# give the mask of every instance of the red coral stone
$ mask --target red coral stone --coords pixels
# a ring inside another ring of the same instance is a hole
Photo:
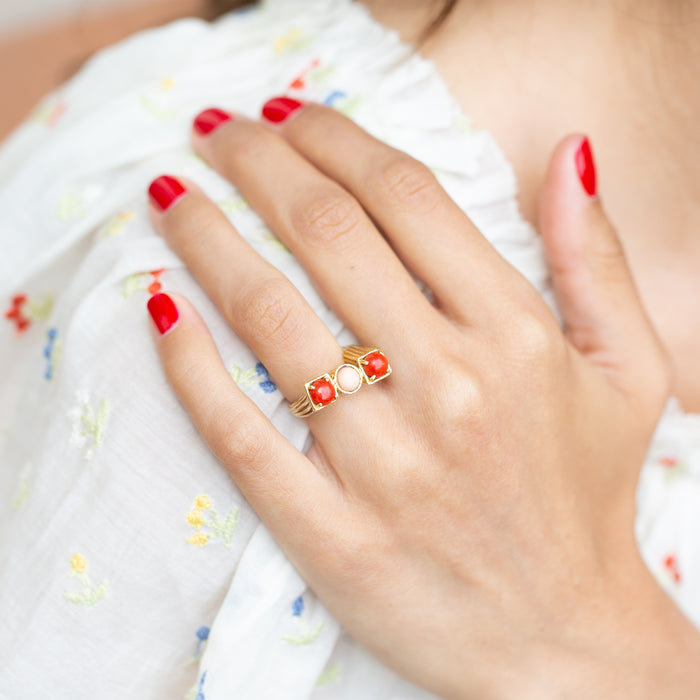
[[[331,403],[336,398],[336,391],[334,385],[328,380],[324,378],[313,381],[313,383],[309,385],[308,393],[315,406],[325,406]]]
[[[387,359],[381,352],[373,352],[366,356],[363,361],[364,370],[367,376],[371,379],[378,379],[384,376],[387,372],[389,368],[389,364]]]

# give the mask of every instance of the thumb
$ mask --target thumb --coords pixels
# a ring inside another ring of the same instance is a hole
[[[662,403],[667,396],[670,379],[667,355],[645,311],[633,280],[621,242],[603,209],[597,193],[596,171],[589,140],[582,135],[572,135],[563,139],[554,150],[539,198],[539,226],[567,339],[584,357],[608,375],[615,385],[626,393],[650,399],[655,394]]]

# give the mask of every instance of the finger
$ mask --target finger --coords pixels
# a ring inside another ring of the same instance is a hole
[[[259,123],[236,116],[205,135],[197,133],[196,119],[193,144],[198,153],[237,187],[250,204],[299,259],[326,301],[364,345],[380,345],[391,354],[405,344],[405,337],[421,331],[429,317],[437,316],[406,270],[353,197],[337,184],[323,175],[279,136]]]
[[[208,198],[196,184],[188,180],[162,176],[153,181],[149,189],[151,205],[149,209],[153,225],[182,260],[226,318],[232,327],[263,363],[288,400],[293,401],[301,394],[305,383],[329,371],[342,362],[342,352],[333,335],[290,281],[272,265],[258,255],[238,233],[220,208]]]
[[[249,398],[245,396],[231,379],[222,362],[213,340],[201,318],[187,300],[178,295],[157,294],[148,301],[155,343],[166,377],[199,432],[217,458],[226,469],[251,505],[283,547],[302,552],[319,536],[326,535],[331,516],[340,518],[343,512],[339,489],[282,436]]]
[[[349,191],[364,207],[408,269],[431,288],[440,307],[445,313],[466,322],[493,322],[494,310],[511,304],[514,297],[511,282],[518,276],[444,190],[430,170],[422,163],[373,137],[336,110],[314,103],[303,103],[287,98],[272,98],[263,109],[263,116],[272,123],[293,147],[320,170]]]
[[[620,388],[633,395],[642,387],[655,387],[662,397],[668,390],[668,364],[665,353],[644,309],[628,266],[621,242],[601,205],[597,192],[596,170],[588,138],[573,134],[565,139],[554,150],[540,197],[539,208],[540,229],[568,339],[578,351],[613,378]]]

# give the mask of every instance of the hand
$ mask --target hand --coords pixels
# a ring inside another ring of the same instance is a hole
[[[161,333],[153,332],[167,377],[205,440],[307,582],[352,635],[403,676],[447,698],[685,697],[695,672],[690,653],[699,648],[695,632],[654,583],[639,557],[633,536],[634,494],[639,468],[669,390],[668,362],[640,303],[619,242],[596,197],[584,191],[576,163],[589,189],[594,171],[581,137],[567,137],[554,152],[543,193],[541,229],[567,334],[530,284],[501,258],[419,162],[375,140],[335,111],[309,102],[273,126],[235,116],[205,136],[193,133],[193,148],[234,185],[302,263],[322,296],[362,343],[385,351],[393,375],[308,417],[316,441],[306,457],[293,448],[231,381],[208,331],[192,306],[181,296],[155,298],[149,305]],[[289,281],[254,252],[195,183],[183,180],[184,191],[162,181],[151,186],[162,206],[151,206],[152,223],[186,264],[238,334],[260,358],[290,402],[301,395],[306,382],[340,365],[343,357],[337,341]],[[436,300],[431,306],[413,281],[409,271],[430,286]]]

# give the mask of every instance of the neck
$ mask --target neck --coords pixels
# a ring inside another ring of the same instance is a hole
[[[630,178],[624,186],[633,187],[638,198],[654,201],[660,198],[659,187],[682,188],[685,195],[700,203],[700,158],[689,158],[689,149],[700,148],[700,89],[700,0],[595,0],[583,3],[578,0],[460,0],[447,21],[420,48],[421,53],[434,61],[467,114],[480,126],[492,131],[516,169],[521,187],[521,206],[526,217],[534,221],[534,200],[555,136],[557,140],[567,132],[579,130],[591,134],[599,161],[602,191],[618,200],[613,191],[620,185],[611,178]],[[380,22],[398,31],[406,42],[415,42],[440,4],[423,0],[362,0]],[[664,178],[653,182],[643,176],[653,159],[643,153],[644,143],[654,146],[654,167],[665,167]],[[518,129],[512,128],[517,114]]]

